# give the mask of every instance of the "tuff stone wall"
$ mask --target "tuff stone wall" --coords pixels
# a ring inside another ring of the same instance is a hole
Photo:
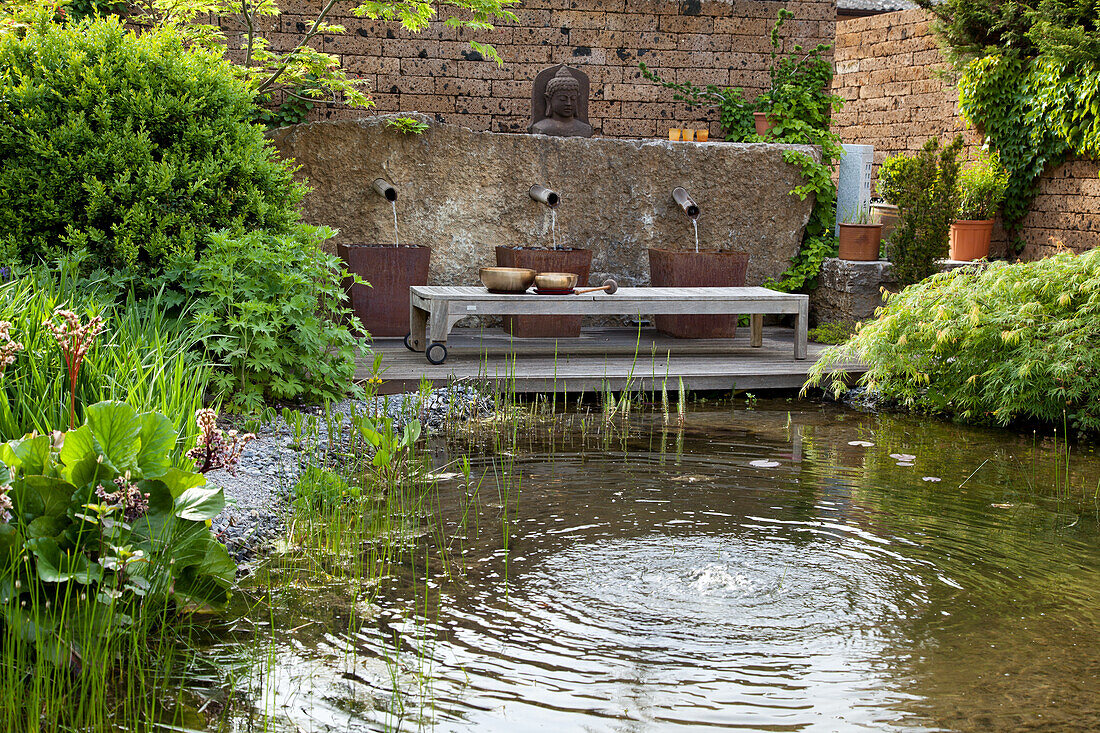
[[[390,205],[369,187],[374,178],[385,177],[399,190],[398,209],[401,243],[432,246],[431,284],[476,285],[479,267],[494,265],[496,245],[550,246],[551,212],[526,194],[532,184],[548,185],[563,197],[555,215],[558,245],[594,249],[591,282],[613,277],[624,285],[648,284],[648,247],[684,250],[694,247],[692,226],[670,197],[673,186],[683,185],[700,205],[699,240],[701,248],[718,250],[741,249],[750,252],[748,284],[782,274],[797,250],[813,204],[788,194],[800,181],[799,169],[782,161],[783,150],[796,149],[818,156],[817,148],[766,144],[682,143],[654,140],[582,139],[471,131],[462,127],[435,123],[421,136],[405,136],[387,127],[383,117],[311,123],[276,130],[271,137],[282,155],[294,158],[312,187],[303,204],[305,221],[340,228],[339,241],[350,243],[393,243],[393,216]]]
[[[742,87],[750,97],[767,87],[770,44],[767,35],[779,7],[789,8],[796,16],[784,26],[784,46],[831,43],[834,35],[835,0],[792,0],[788,2],[713,0],[526,0],[514,11],[520,22],[481,32],[455,30],[435,21],[420,34],[409,33],[396,24],[367,21],[351,16],[352,2],[338,2],[332,20],[347,27],[346,34],[319,37],[315,47],[339,57],[349,74],[367,81],[377,107],[370,114],[405,111],[427,112],[438,121],[463,125],[477,131],[515,132],[525,130],[529,121],[531,86],[537,72],[551,64],[566,63],[583,69],[591,79],[590,121],[598,135],[617,137],[667,136],[668,127],[709,126],[712,135],[718,134],[717,114],[688,109],[673,99],[672,92],[642,78],[637,65],[642,61],[669,80]],[[320,6],[319,0],[285,0],[270,37],[273,49],[284,50],[298,41],[298,33],[307,29]],[[468,46],[471,39],[493,44],[505,61],[501,66],[483,59]],[[354,119],[369,113],[336,107],[316,110],[312,119]],[[223,18],[231,46],[239,40],[241,28]]]
[[[980,135],[967,127],[957,108],[957,90],[939,73],[948,69],[930,28],[930,13],[917,9],[840,21],[836,25],[834,92],[846,100],[844,109],[834,115],[834,128],[846,143],[874,145],[876,165],[892,154],[917,151],[931,137],[950,138],[963,133],[971,156],[981,141]],[[1021,259],[1038,259],[1064,248],[1080,252],[1100,245],[1100,180],[1097,176],[1100,163],[1075,159],[1046,171],[1040,181],[1040,192],[1021,228],[1026,243]],[[994,257],[1007,255],[1006,237],[998,221],[991,253]]]

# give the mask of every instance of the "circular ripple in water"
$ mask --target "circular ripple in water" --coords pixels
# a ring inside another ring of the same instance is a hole
[[[515,578],[511,603],[482,608],[475,614],[442,619],[447,637],[419,649],[434,660],[433,702],[445,730],[477,723],[485,730],[607,730],[721,726],[777,729],[885,728],[878,716],[896,696],[875,671],[887,663],[883,637],[922,599],[894,591],[899,568],[880,561],[877,548],[853,538],[820,538],[802,544],[754,530],[743,535],[651,536],[576,544],[552,555]]]

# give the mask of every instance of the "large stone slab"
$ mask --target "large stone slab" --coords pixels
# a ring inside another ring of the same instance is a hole
[[[311,123],[276,130],[271,137],[282,155],[295,159],[312,188],[303,205],[305,221],[339,228],[338,241],[353,243],[394,242],[391,205],[371,189],[372,180],[383,176],[399,190],[397,205],[401,242],[433,247],[430,284],[478,284],[478,268],[495,264],[493,248],[498,245],[551,246],[551,212],[526,194],[533,183],[556,189],[563,199],[556,212],[558,245],[593,248],[592,283],[614,276],[622,285],[643,285],[649,282],[647,247],[687,250],[695,247],[691,222],[673,203],[671,190],[683,185],[700,205],[699,236],[700,248],[750,251],[747,284],[754,285],[781,274],[797,251],[813,204],[788,194],[802,180],[796,167],[783,161],[783,152],[794,149],[818,156],[814,147],[764,144],[697,143],[601,138],[558,138],[536,135],[475,132],[462,127],[433,123],[423,135],[404,135],[386,125],[386,117]]]
[[[810,321],[815,324],[838,322],[852,324],[873,318],[876,309],[883,304],[883,289],[896,293],[901,289],[893,274],[891,262],[885,260],[871,261],[850,261],[837,258],[828,258],[823,261],[817,288],[811,293],[810,308]],[[941,272],[967,267],[978,272],[989,265],[985,261],[974,262],[950,260],[939,260],[936,265]]]

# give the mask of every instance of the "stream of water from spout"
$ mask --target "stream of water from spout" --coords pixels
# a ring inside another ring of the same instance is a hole
[[[557,250],[556,239],[556,210],[553,208],[551,208],[551,220],[552,242],[553,248]]]
[[[692,219],[692,223],[694,228],[695,244],[695,252],[698,253],[699,249],[699,239],[698,224],[697,219]]]
[[[391,205],[393,212],[394,224],[395,246],[399,246],[398,227],[398,222],[396,208],[396,201],[391,201]]]

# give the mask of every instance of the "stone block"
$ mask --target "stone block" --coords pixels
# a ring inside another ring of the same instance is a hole
[[[563,197],[557,212],[558,243],[594,249],[593,269],[627,284],[648,283],[648,247],[686,249],[692,246],[692,229],[671,198],[671,187],[683,184],[702,207],[699,244],[706,249],[743,249],[750,252],[748,282],[754,285],[781,274],[797,250],[813,204],[787,194],[802,180],[797,168],[783,161],[783,152],[792,148],[818,156],[817,148],[766,144],[674,143],[659,139],[572,138],[473,131],[421,117],[432,126],[421,136],[405,136],[387,128],[383,117],[304,124],[272,131],[271,138],[282,155],[294,158],[311,189],[302,206],[305,221],[339,228],[339,242],[391,242],[393,215],[388,204],[369,189],[369,181],[383,174],[399,189],[398,214],[402,241],[433,246],[431,283],[474,285],[479,267],[492,264],[496,244],[550,245],[550,213],[525,194],[532,184],[552,185]],[[604,128],[619,126],[612,134],[630,134],[637,129],[619,119],[604,120]],[[640,119],[644,135],[655,123]]]
[[[811,294],[811,322],[818,324],[836,322],[853,324],[873,317],[875,309],[882,304],[882,289],[897,290],[897,283],[892,274],[892,265],[887,261],[857,262],[828,258],[823,263],[817,287]]]

